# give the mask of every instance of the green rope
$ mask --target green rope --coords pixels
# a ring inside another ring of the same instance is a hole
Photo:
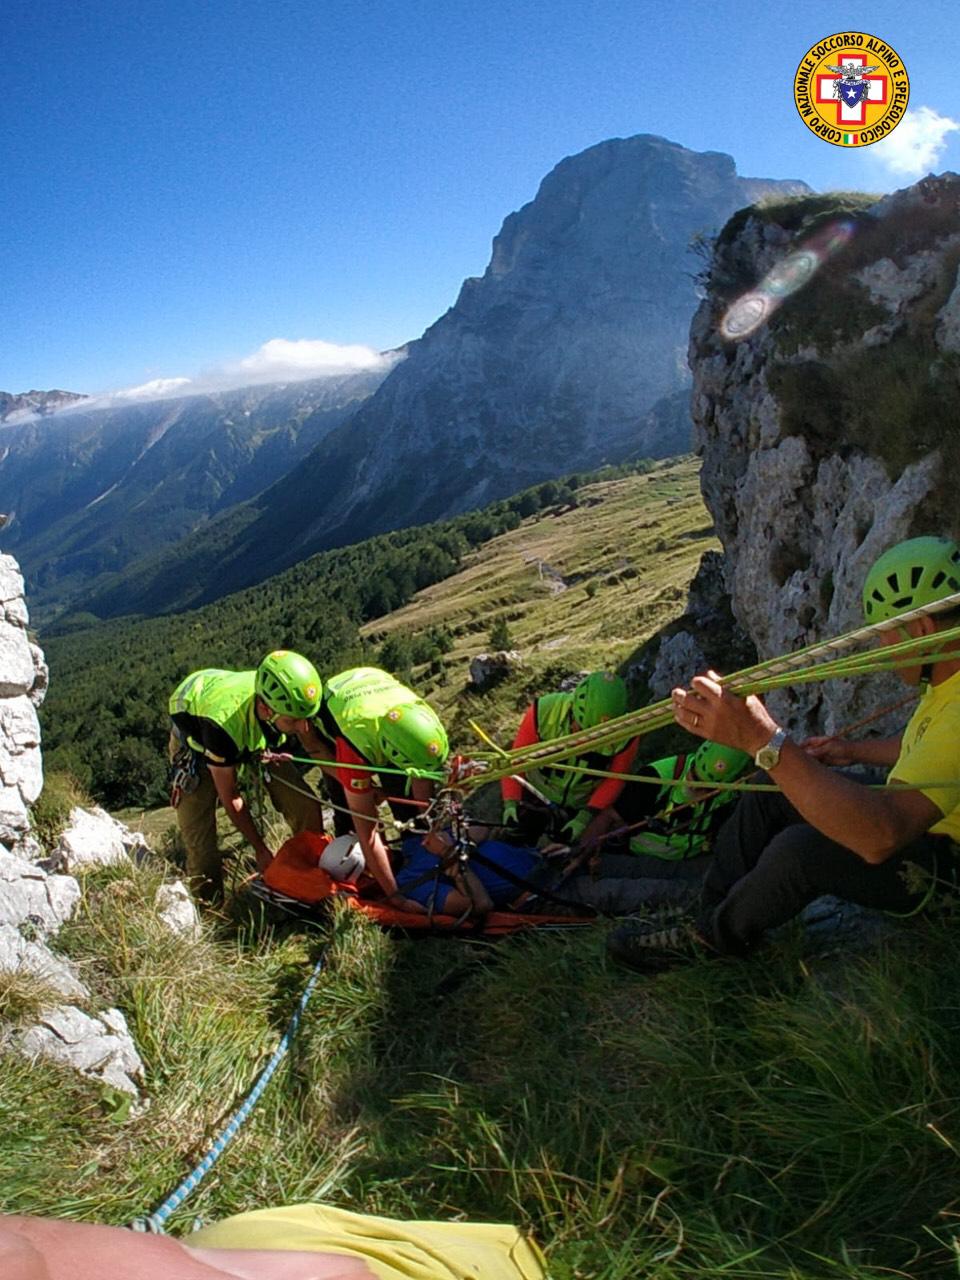
[[[600,779],[612,779],[658,786],[683,786],[698,790],[705,789],[721,791],[779,791],[779,787],[773,784],[753,784],[748,781],[715,782],[685,778],[673,782],[658,775],[618,773],[595,768],[558,763],[548,766],[561,772],[569,772]],[[921,790],[955,788],[960,787],[960,780],[956,779],[909,784],[905,783],[894,783],[862,784],[872,789]],[[489,776],[484,774],[484,780]]]
[[[426,779],[441,782],[446,780],[446,772],[420,769],[412,766],[402,769],[350,761],[350,762],[322,760],[312,757],[298,756],[288,752],[269,753],[266,762],[269,766],[271,754],[277,761],[290,761],[323,768],[356,770],[397,775],[415,779]]]
[[[789,684],[823,680],[917,665],[922,662],[960,659],[960,653],[940,648],[946,641],[960,639],[959,626],[932,635],[911,639],[860,655],[849,655],[833,661],[789,672],[781,669],[787,660],[778,659],[720,679],[721,686],[742,695],[768,692]],[[673,719],[671,699],[665,699],[593,729],[508,753],[507,757],[490,757],[479,751],[476,757],[492,765],[477,778],[465,780],[469,787],[548,765],[555,766],[585,747],[599,747],[668,725]],[[849,634],[857,636],[879,634],[879,627],[870,627]],[[825,651],[841,642],[842,638],[823,646],[812,646],[809,651]],[[756,674],[774,666],[779,669],[761,679]],[[960,601],[960,594],[950,600]]]

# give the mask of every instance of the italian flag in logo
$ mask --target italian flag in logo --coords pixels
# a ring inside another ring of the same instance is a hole
[[[843,144],[850,146],[850,145],[855,146],[859,144],[859,139],[860,135],[857,133],[843,133]]]

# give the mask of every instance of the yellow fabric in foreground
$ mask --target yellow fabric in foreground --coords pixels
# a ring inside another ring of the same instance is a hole
[[[362,1258],[381,1280],[543,1280],[546,1275],[541,1251],[512,1225],[496,1224],[401,1221],[356,1213],[319,1204],[305,1204],[281,1208],[257,1210],[229,1218],[192,1234],[186,1242],[192,1247],[234,1249],[322,1251]]]

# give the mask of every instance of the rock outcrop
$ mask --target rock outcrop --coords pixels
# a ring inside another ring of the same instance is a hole
[[[926,533],[957,533],[959,520],[952,480],[958,456],[960,393],[960,178],[948,173],[857,209],[841,197],[818,197],[770,205],[735,216],[718,240],[709,293],[693,321],[690,347],[696,439],[703,456],[702,489],[726,552],[726,581],[735,615],[764,657],[791,651],[860,624],[860,589],[867,569],[881,552],[900,539]],[[773,697],[776,712],[798,731],[831,731],[870,714],[903,693],[894,676],[800,686]],[[730,315],[743,327],[743,317],[765,318],[753,332],[730,337]]]
[[[485,690],[504,679],[522,664],[521,654],[515,649],[478,654],[471,659],[469,667],[469,681],[476,689]]]
[[[71,962],[48,945],[71,915],[82,893],[73,876],[51,872],[37,862],[44,852],[31,832],[30,809],[42,791],[43,778],[37,710],[46,689],[48,674],[42,651],[28,639],[23,583],[16,560],[0,554],[0,745],[0,972],[31,976],[52,996],[33,1026],[0,1029],[0,1043],[7,1041],[27,1056],[48,1056],[114,1089],[136,1095],[144,1069],[121,1012],[115,1009],[88,1012],[76,1006],[91,1003],[93,997]],[[103,860],[82,833],[99,821],[94,842],[99,844],[106,824],[111,840],[106,842],[107,861],[128,857],[138,839],[100,810],[99,820],[75,809],[77,831],[67,828],[53,863]]]
[[[29,808],[39,796],[43,782],[37,709],[46,687],[47,671],[41,650],[30,641],[27,629],[28,617],[24,596],[24,584],[16,561],[10,556],[0,554],[0,754],[0,844],[9,852],[34,854],[36,846],[30,835]]]

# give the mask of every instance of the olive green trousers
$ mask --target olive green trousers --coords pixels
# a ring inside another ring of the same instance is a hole
[[[213,780],[205,764],[199,763],[199,782],[195,790],[183,793],[175,810],[178,826],[186,851],[186,868],[189,886],[195,897],[204,902],[216,902],[223,897],[223,869],[217,834],[216,814],[218,797]],[[269,777],[264,777],[264,784],[274,806],[287,822],[293,834],[308,830],[323,832],[323,823],[320,801],[312,794],[299,772],[291,762],[269,765]],[[182,744],[171,734],[169,749],[171,758]]]

